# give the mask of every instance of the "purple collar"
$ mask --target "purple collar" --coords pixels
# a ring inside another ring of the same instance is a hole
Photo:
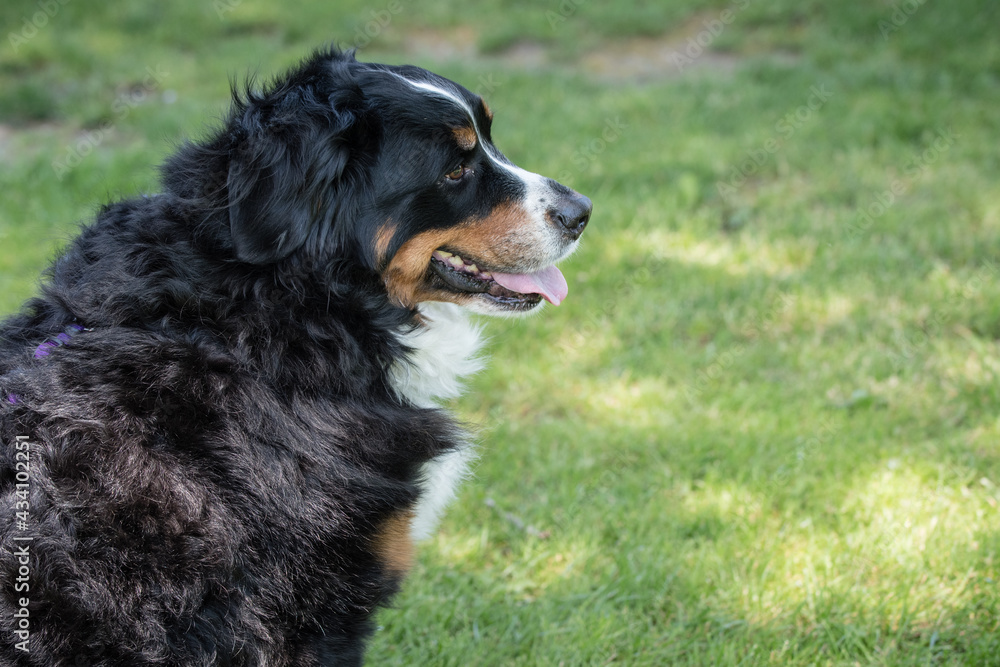
[[[82,332],[93,330],[78,324],[70,324],[63,331],[53,338],[45,341],[36,348],[33,355],[36,360],[46,357],[55,349],[69,342],[73,337]],[[18,395],[10,392],[6,397],[9,404],[16,404],[19,399]]]
[[[81,332],[90,330],[78,324],[70,324],[64,331],[52,339],[47,340],[39,345],[34,352],[34,359],[40,359],[49,355],[52,350],[67,343],[76,335]]]
[[[35,359],[40,359],[49,356],[49,353],[56,348],[66,344],[76,335],[82,331],[89,331],[91,330],[78,324],[71,324],[60,334],[54,338],[51,338],[35,348]]]

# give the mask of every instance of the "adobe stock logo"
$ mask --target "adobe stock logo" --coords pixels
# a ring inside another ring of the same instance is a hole
[[[908,21],[921,7],[928,0],[907,0],[898,4],[893,4],[893,11],[888,20],[882,18],[878,23],[878,27],[883,40],[888,40],[889,36],[903,27]]]
[[[606,118],[600,135],[583,144],[579,145],[571,158],[576,172],[583,172],[592,164],[607,150],[609,146],[617,142],[622,136],[625,130],[629,128],[629,124],[625,123],[619,115],[612,118]],[[573,172],[568,170],[557,175],[558,182],[567,183],[573,180]]]
[[[19,51],[20,47],[36,36],[40,30],[46,27],[52,18],[56,16],[61,8],[70,2],[70,0],[38,0],[35,4],[38,9],[30,17],[22,15],[22,26],[19,32],[10,32],[7,37],[15,53]]]
[[[729,7],[721,11],[715,18],[703,20],[701,24],[703,29],[693,36],[689,38],[683,50],[673,52],[670,56],[670,62],[679,72],[694,64],[697,59],[701,57],[714,41],[722,34],[726,27],[734,22],[739,12],[749,6],[751,0],[735,0]]]
[[[834,95],[824,83],[811,86],[805,103],[785,114],[774,124],[774,133],[758,147],[748,151],[746,157],[731,168],[725,181],[717,182],[717,191],[724,200],[729,201],[746,182],[749,178],[756,174],[764,164],[769,161],[771,156],[779,152],[796,132],[809,122],[813,117],[829,100]]]
[[[58,180],[62,181],[71,170],[82,163],[113,131],[115,126],[129,116],[135,108],[147,102],[152,94],[161,86],[163,81],[171,75],[164,71],[158,65],[154,67],[148,66],[146,70],[146,76],[140,85],[131,90],[120,95],[115,99],[110,108],[112,117],[104,120],[99,126],[86,132],[67,148],[62,159],[53,160],[51,164]]]
[[[849,240],[857,241],[870,232],[881,217],[887,213],[897,200],[907,194],[918,177],[922,175],[947,152],[955,145],[960,137],[952,128],[938,128],[934,139],[922,150],[913,154],[901,167],[900,176],[892,178],[885,189],[873,197],[869,204],[858,211],[855,221],[845,229]]]
[[[404,8],[401,0],[390,0],[383,10],[370,9],[371,20],[357,26],[353,36],[353,47],[359,49],[365,48],[389,26],[395,16],[403,12]]]

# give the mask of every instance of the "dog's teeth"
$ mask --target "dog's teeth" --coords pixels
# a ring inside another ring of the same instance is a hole
[[[478,273],[479,271],[478,267],[473,263],[466,265],[466,269],[471,272],[474,273]]]
[[[484,279],[492,279],[492,274],[489,272],[484,271],[479,273],[479,277],[483,278]]]
[[[447,259],[453,256],[453,254],[445,251],[441,251],[439,250],[435,252],[435,256],[436,256],[441,259]]]
[[[460,268],[464,266],[464,262],[461,257],[453,255],[447,258],[447,262],[452,266],[456,268]]]

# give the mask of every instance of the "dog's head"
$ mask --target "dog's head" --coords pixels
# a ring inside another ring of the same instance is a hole
[[[391,301],[409,309],[424,301],[450,301],[484,313],[529,311],[544,299],[557,304],[566,296],[567,284],[555,264],[573,252],[591,214],[591,201],[565,186],[512,164],[491,142],[492,113],[484,100],[457,84],[420,68],[386,66],[357,62],[352,55],[332,50],[317,54],[265,91],[238,97],[226,133],[229,146],[225,188],[233,250],[238,260],[255,264],[277,263],[297,253],[309,253],[321,261],[348,258],[379,274]]]

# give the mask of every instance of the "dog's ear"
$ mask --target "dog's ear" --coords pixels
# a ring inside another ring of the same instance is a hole
[[[311,95],[286,93],[277,105],[265,111],[251,100],[235,120],[237,140],[230,161],[227,181],[229,221],[236,257],[243,262],[266,264],[285,258],[304,243],[311,230],[331,208],[330,198],[334,197],[334,185],[343,173],[350,154],[348,135],[354,114],[336,112],[328,99],[321,104]]]

